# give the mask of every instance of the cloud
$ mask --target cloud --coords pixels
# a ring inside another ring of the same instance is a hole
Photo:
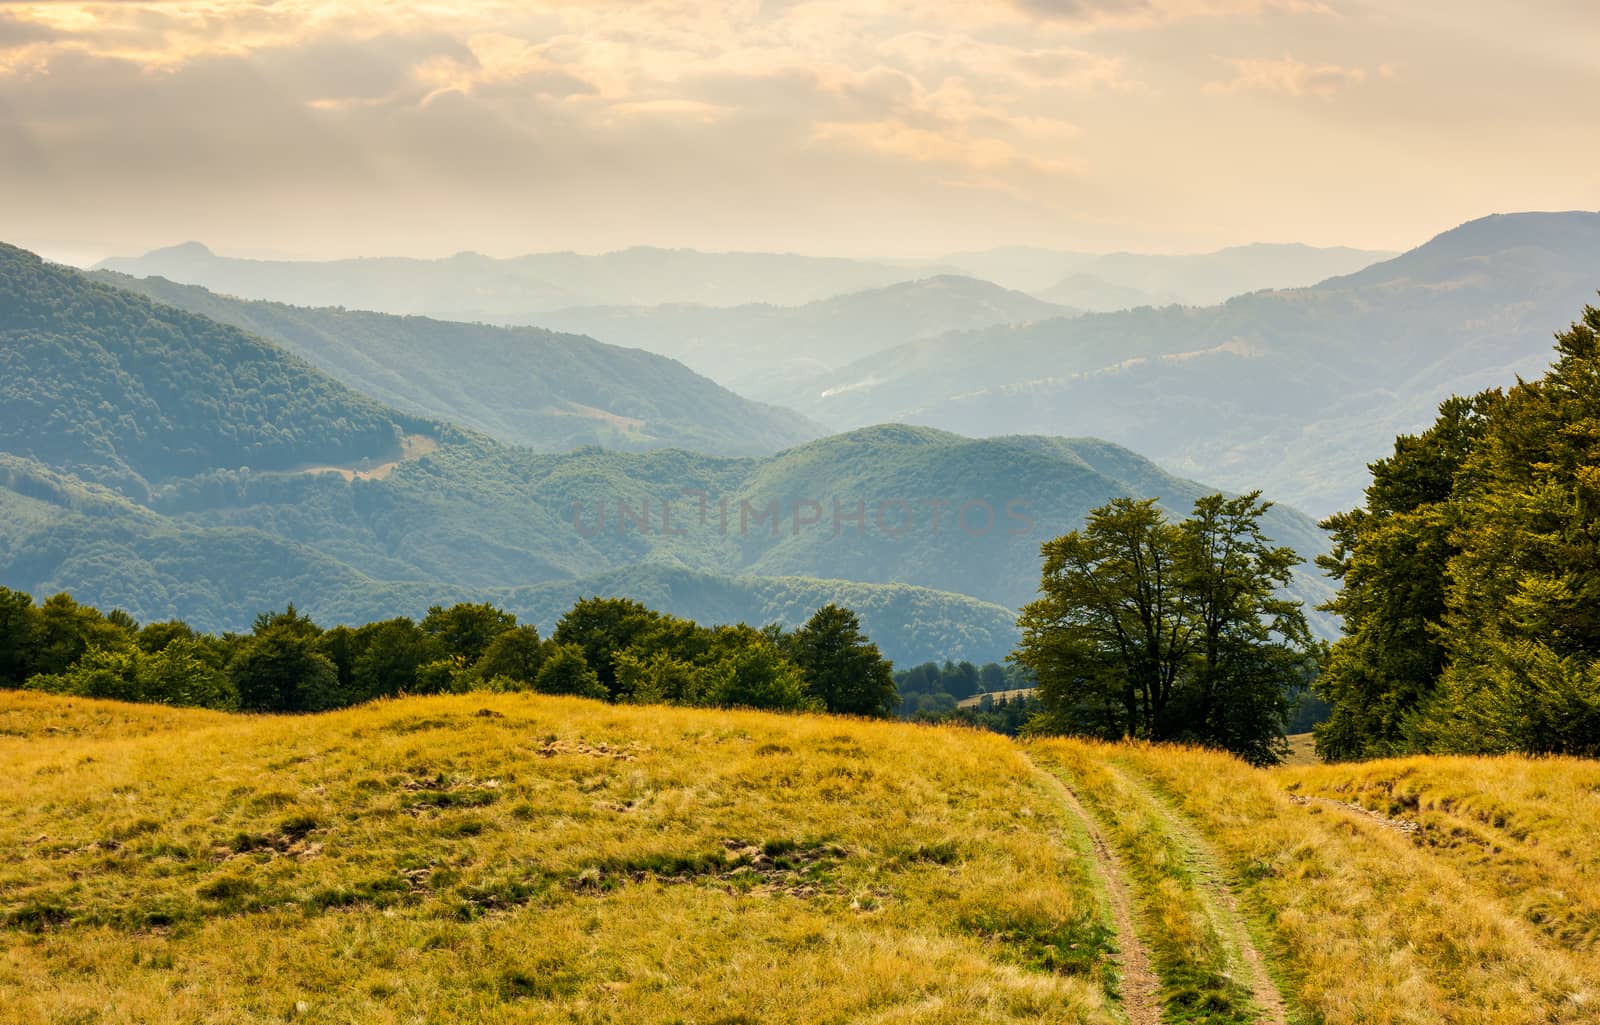
[[[1569,152],[1585,98],[1600,89],[1580,3],[1566,23],[1512,20],[1487,0],[1399,14],[1346,0],[433,0],[0,0],[0,220],[18,235],[150,241],[191,237],[287,250],[527,249],[641,242],[874,249],[937,239],[1124,246],[1194,234],[1219,243],[1293,231],[1304,219],[1303,192],[1281,182],[1346,183],[1381,169],[1384,194],[1395,191],[1396,155],[1381,140],[1423,131],[1436,149],[1407,148],[1410,178],[1432,197],[1450,179],[1457,204],[1547,167],[1561,190],[1493,195],[1495,206],[1600,204]],[[1509,160],[1480,190],[1428,161]],[[1322,241],[1341,241],[1352,210],[1327,211]],[[1486,147],[1485,111],[1509,146]],[[1250,102],[1257,94],[1339,102]],[[1296,54],[1226,61],[1217,54]]]
[[[1289,56],[1277,59],[1231,59],[1228,63],[1233,67],[1233,77],[1227,81],[1210,83],[1207,87],[1212,92],[1258,91],[1293,96],[1307,96],[1330,97],[1350,87],[1359,85],[1368,79],[1370,73],[1362,67],[1345,67],[1331,64],[1311,65]],[[1393,69],[1385,64],[1377,73],[1384,78],[1393,77]]]
[[[11,14],[0,11],[0,50],[16,48],[27,44],[59,40],[63,34],[57,30],[40,23],[19,18]]]
[[[1250,16],[1273,12],[1327,14],[1333,9],[1320,0],[1010,0],[1015,7],[1029,16],[1090,28],[1150,26],[1190,18]]]

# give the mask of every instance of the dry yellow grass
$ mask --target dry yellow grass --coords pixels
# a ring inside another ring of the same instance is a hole
[[[311,718],[227,717],[5,693],[0,742],[0,848],[15,853],[0,870],[0,1019],[10,1022],[573,1022],[1114,1022],[1104,989],[1099,911],[1085,862],[1048,789],[1012,744],[990,735],[820,718],[606,706],[577,700],[481,695],[405,700]]]
[[[1577,944],[1557,942],[1511,910],[1482,877],[1462,871],[1460,859],[1445,855],[1396,823],[1305,796],[1307,778],[1328,783],[1372,772],[1373,766],[1294,768],[1260,772],[1219,754],[1174,748],[1122,746],[1101,750],[1101,756],[1141,776],[1205,835],[1222,858],[1291,997],[1313,1020],[1331,1023],[1476,1023],[1591,1022],[1600,1020],[1600,998],[1592,955]],[[1540,763],[1477,761],[1476,795],[1497,794],[1504,770],[1511,781],[1527,770],[1542,777]]]
[[[1502,911],[1541,932],[1543,941],[1570,955],[1595,986],[1593,999],[1600,1000],[1600,763],[1562,758],[1416,758],[1387,760],[1352,766],[1330,766],[1283,772],[1282,778],[1304,796],[1330,807],[1342,803],[1357,806],[1385,819],[1435,859],[1446,864]]]
[[[1600,1022],[1600,850],[1600,765],[1567,760],[1431,759],[1257,770],[1220,754],[1179,748],[1055,741],[1019,745],[985,733],[829,718],[610,706],[569,699],[480,694],[389,702],[311,718],[242,717],[3,692],[0,706],[0,908],[0,1022],[663,1022],[1118,1022],[1104,894],[1082,831],[1045,771],[1071,785],[1117,850],[1141,945],[1160,975],[1166,1022],[1425,1023],[1519,1024]]]

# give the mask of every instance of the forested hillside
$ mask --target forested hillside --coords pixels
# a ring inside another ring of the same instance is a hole
[[[960,333],[883,352],[827,376],[786,403],[838,429],[892,418],[977,435],[1018,433],[1095,434],[1144,454],[1173,470],[1241,491],[1261,486],[1271,496],[1323,515],[1357,500],[1365,463],[1394,436],[1426,425],[1440,400],[1541,370],[1550,333],[1595,293],[1594,267],[1600,266],[1600,213],[1498,215],[1463,225],[1400,257],[1313,287],[1240,296],[1216,307],[1145,309]]]
[[[493,598],[520,615],[541,616],[592,589],[620,595],[636,588],[667,611],[704,619],[794,620],[832,592],[862,611],[867,628],[896,660],[1001,659],[1015,638],[1005,611],[1026,602],[1038,584],[1038,544],[1077,525],[1089,509],[1119,495],[1155,495],[1179,511],[1208,489],[1169,475],[1132,453],[1094,440],[1015,438],[976,441],[925,428],[881,427],[827,439],[760,461],[667,450],[636,454],[591,449],[556,455],[503,445],[447,427],[429,427],[438,446],[412,445],[387,462],[337,463],[335,453],[294,453],[313,465],[268,467],[223,449],[132,487],[122,481],[120,452],[143,441],[135,426],[106,426],[100,444],[57,463],[20,440],[7,452],[0,524],[0,580],[34,594],[67,590],[97,606],[125,608],[143,620],[177,616],[209,629],[240,629],[258,612],[294,600],[326,622],[358,622],[395,614],[418,615],[428,602]],[[250,336],[34,263],[35,271],[60,279],[54,287],[123,302],[147,319],[171,315],[196,329],[163,348],[160,365],[136,361],[104,377],[99,401],[110,411],[135,404],[175,366],[198,381],[216,373],[202,326],[304,375],[298,394],[327,396],[330,424],[408,423]],[[1281,507],[1273,513],[1272,532],[1310,559],[1321,551],[1319,534],[1305,518]],[[295,423],[266,419],[259,407],[240,405],[227,437],[295,435]],[[55,379],[23,362],[34,349],[16,348],[10,386],[29,402],[28,385]],[[1296,586],[1313,603],[1327,594],[1313,575]],[[63,317],[60,328],[87,333],[93,325]],[[106,480],[115,490],[95,491],[82,480]]]
[[[0,449],[88,479],[104,482],[137,496],[165,480],[218,469],[284,470],[315,464],[351,464],[397,458],[404,431],[438,431],[420,418],[402,415],[342,386],[284,351],[231,327],[89,281],[81,275],[47,265],[30,253],[0,244]]]
[[[298,355],[349,386],[396,408],[473,428],[504,441],[545,451],[563,451],[586,445],[635,450],[673,446],[732,456],[767,454],[825,433],[823,428],[790,411],[746,400],[671,360],[649,352],[534,328],[504,328],[349,310],[339,307],[308,308],[239,300],[159,278],[140,279],[98,271],[99,280],[252,332]]]

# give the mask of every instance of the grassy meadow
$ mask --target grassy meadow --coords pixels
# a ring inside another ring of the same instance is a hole
[[[477,695],[396,701],[315,717],[241,717],[6,693],[0,713],[0,848],[13,853],[0,869],[0,1017],[15,1022],[286,1022],[1116,1022],[1109,940],[1079,836],[1023,755],[1000,736],[825,718],[619,707],[565,698]]]
[[[1052,740],[1023,744],[973,731],[823,717],[613,706],[573,699],[482,694],[389,701],[314,717],[237,716],[7,692],[0,699],[0,1021],[33,1023],[446,1022],[1299,1023],[1600,1022],[1600,764],[1567,760],[1429,759],[1257,770],[1225,755],[1179,748]],[[1139,1005],[1142,971],[1158,1008]]]

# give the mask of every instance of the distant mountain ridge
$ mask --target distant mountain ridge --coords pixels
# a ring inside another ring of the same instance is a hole
[[[640,247],[599,254],[539,253],[500,259],[469,252],[438,259],[383,257],[320,261],[256,260],[220,256],[201,243],[190,242],[131,257],[113,257],[94,267],[140,277],[158,276],[239,297],[307,306],[339,306],[447,319],[517,324],[540,323],[539,315],[575,307],[734,306],[757,304],[793,306],[942,275],[971,276],[1060,304],[1069,279],[1078,275],[1074,306],[1098,310],[1168,302],[1207,303],[1261,288],[1305,285],[1359,269],[1393,253],[1289,244],[1256,244],[1197,254],[1082,253],[1018,247],[925,260],[878,260]]]
[[[501,440],[545,451],[565,451],[591,444],[634,451],[675,446],[728,455],[768,454],[826,433],[825,429],[797,413],[748,400],[671,360],[653,353],[534,328],[506,328],[332,308],[306,308],[236,299],[161,278],[139,279],[103,271],[90,273],[96,280],[220,321],[265,338],[367,395],[410,413],[460,424]]]
[[[1180,472],[1239,490],[1257,488],[1321,515],[1358,502],[1367,463],[1387,451],[1395,435],[1430,423],[1439,400],[1537,373],[1548,363],[1551,336],[1566,327],[1600,289],[1600,212],[1498,215],[1462,225],[1403,255],[1311,287],[1247,294],[1207,308],[1140,309],[956,333],[883,351],[809,383],[785,403],[839,429],[889,419],[940,427],[968,435],[1093,433],[1134,449]]]
[[[950,331],[1075,315],[1078,311],[972,277],[939,275],[813,301],[796,307],[761,304],[721,307],[675,304],[652,307],[578,307],[529,316],[542,326],[577,332],[657,352],[679,360],[741,394],[756,398],[789,393],[800,383],[878,351]]]
[[[251,260],[220,256],[196,241],[131,257],[106,259],[94,267],[140,277],[159,276],[240,297],[307,306],[342,306],[399,314],[421,314],[450,319],[504,323],[521,321],[527,314],[575,306],[691,303],[718,306],[755,302],[795,305],[848,292],[886,286],[916,275],[893,263],[775,253],[710,253],[693,250],[640,247],[600,254],[540,253],[502,259],[467,252],[440,259],[381,257],[325,261]]]
[[[1347,274],[1396,255],[1392,252],[1340,247],[1315,247],[1298,243],[1256,243],[1195,254],[1155,254],[1127,252],[1092,254],[1019,247],[946,256],[941,261],[1011,288],[1028,292],[1046,300],[1098,313],[1147,305],[1207,305],[1257,290],[1311,285],[1331,277]]]

